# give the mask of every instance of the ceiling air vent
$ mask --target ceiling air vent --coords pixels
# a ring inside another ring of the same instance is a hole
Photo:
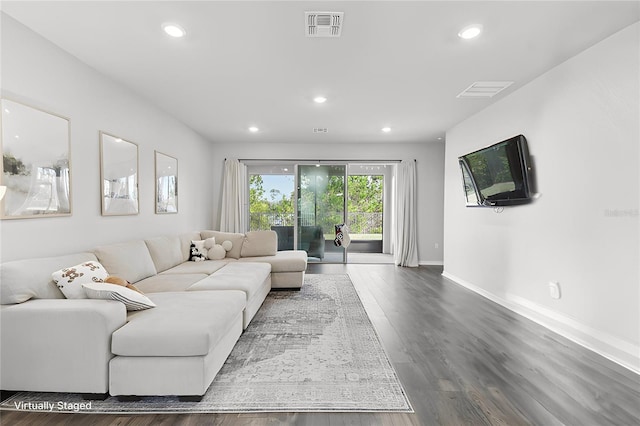
[[[305,12],[305,29],[307,37],[340,37],[342,28],[343,18],[344,12]]]
[[[313,128],[313,133],[328,133],[328,128]]]
[[[472,84],[467,88],[456,96],[459,98],[490,98],[494,96],[514,83],[511,81],[482,81],[480,82],[476,82]]]

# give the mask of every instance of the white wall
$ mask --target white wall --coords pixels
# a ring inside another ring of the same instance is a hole
[[[640,24],[636,23],[558,66],[512,94],[447,132],[445,167],[445,275],[635,370],[640,370],[640,354],[639,200],[639,94],[639,56]],[[531,205],[508,207],[499,215],[491,209],[465,208],[457,157],[519,133],[526,135],[535,162],[540,198]],[[551,299],[548,288],[548,281],[559,281],[562,291],[561,300]]]
[[[284,144],[260,144],[258,134],[249,136],[257,141],[244,144],[230,144],[218,143],[214,144],[213,165],[215,167],[214,204],[219,207],[221,198],[224,158],[249,159],[284,159],[307,160],[394,160],[413,159],[417,160],[418,187],[418,247],[419,259],[422,264],[442,264],[443,218],[444,144],[370,144],[366,143],[356,144],[324,144],[320,143]],[[220,208],[214,210],[214,224],[219,227]],[[319,141],[323,135],[315,135]]]
[[[2,261],[30,257],[54,255],[90,249],[100,244],[208,228],[212,225],[211,165],[212,145],[188,128],[123,87],[115,83],[9,17],[2,13],[2,76],[2,96],[70,118],[71,128],[72,217],[4,220],[0,224]],[[100,162],[98,134],[100,129],[139,144],[139,180],[140,214],[135,216],[102,217],[100,203]],[[154,215],[154,149],[179,158],[179,213],[175,215]]]

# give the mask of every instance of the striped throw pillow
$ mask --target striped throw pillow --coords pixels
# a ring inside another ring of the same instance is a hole
[[[128,311],[137,311],[152,308],[156,306],[148,297],[140,293],[122,286],[114,284],[102,283],[87,283],[82,285],[88,298],[92,299],[115,300],[124,303]]]

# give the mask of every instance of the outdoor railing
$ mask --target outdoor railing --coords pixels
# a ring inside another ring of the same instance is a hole
[[[383,222],[383,216],[382,212],[349,212],[347,224],[348,225],[350,234],[382,234]],[[250,230],[269,230],[273,226],[296,226],[296,221],[293,213],[278,213],[267,212],[263,213],[250,213]],[[323,214],[317,221],[314,214],[301,214],[301,226],[321,226],[325,234],[332,234],[334,231],[334,225],[341,223],[342,217],[342,212],[331,212]]]

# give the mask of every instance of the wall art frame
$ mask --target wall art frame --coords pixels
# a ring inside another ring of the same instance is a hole
[[[19,219],[67,216],[72,215],[71,160],[70,119],[66,117],[11,99],[3,98],[0,101],[1,114],[0,125],[0,149],[3,159],[0,169],[0,186],[5,187],[6,192],[0,204],[0,219]]]
[[[162,152],[155,151],[155,214],[178,214],[178,159]]]
[[[139,161],[138,144],[106,132],[100,131],[100,138],[101,204],[101,211],[103,216],[112,216],[135,215],[139,214],[139,196],[138,191]]]

